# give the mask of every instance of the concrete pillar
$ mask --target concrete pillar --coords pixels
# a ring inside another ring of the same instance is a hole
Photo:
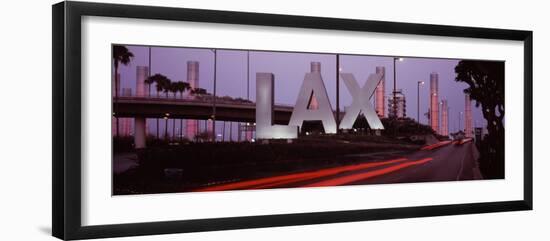
[[[188,61],[187,64],[187,80],[191,88],[198,88],[199,86],[199,62],[197,61]]]
[[[189,84],[191,89],[194,89],[199,87],[199,62],[197,61],[188,61],[187,64],[187,80]],[[198,120],[187,120],[185,121],[186,131],[186,137],[191,141],[193,140],[198,132],[199,128],[198,127]],[[193,96],[192,96],[189,92],[187,98],[191,98],[192,100]]]
[[[135,148],[137,149],[146,147],[146,118],[142,117],[137,117],[133,119],[135,120],[134,127],[135,127],[134,134],[134,138]]]
[[[376,88],[375,95],[375,110],[379,117],[381,118],[385,116],[385,104],[384,100],[385,90],[385,67],[380,66],[376,66],[376,74],[381,74],[384,76],[383,77],[378,84]]]
[[[142,97],[146,96],[145,81],[148,78],[149,74],[149,68],[146,66],[137,66],[136,75],[136,96],[141,97]]]

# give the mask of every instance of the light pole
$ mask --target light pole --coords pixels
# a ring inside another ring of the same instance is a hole
[[[440,115],[439,122],[439,127],[438,134],[440,134],[444,131],[441,131],[444,129],[443,124],[443,101],[441,101],[443,100],[439,101],[439,107],[438,107],[440,111],[439,112],[439,117]]]
[[[250,100],[250,88],[249,90],[250,86],[249,78],[250,68],[250,51],[247,51],[247,100]]]
[[[340,131],[339,129],[340,121],[340,110],[339,103],[340,105],[339,94],[339,82],[341,69],[340,66],[340,55],[338,54],[336,54],[336,117],[337,133],[341,132]]]
[[[148,65],[149,69],[148,73],[148,77],[151,77],[152,69],[152,52],[151,47],[149,47],[148,52]],[[159,123],[159,119],[157,116],[156,121],[156,135],[157,139],[160,139]],[[149,98],[151,98],[150,92],[151,84],[149,84]],[[158,97],[158,93],[157,91],[157,95]]]
[[[394,57],[393,60],[393,83],[393,90],[392,109],[392,113],[395,118],[397,118],[397,102],[396,95],[397,91],[396,86],[396,61],[400,61],[399,62],[403,61],[403,58],[398,57]]]
[[[418,81],[417,84],[417,121],[420,125],[420,118],[419,120],[420,112],[419,108],[420,104],[420,97],[419,93],[420,85],[423,85],[424,83],[424,81]]]
[[[213,95],[213,113],[211,117],[212,117],[213,124],[212,127],[213,137],[213,141],[216,142],[216,100],[217,96],[216,94],[217,74],[217,50],[215,49],[211,49],[211,50],[214,54],[214,76]]]
[[[250,51],[247,51],[247,100],[250,100],[250,64]],[[241,128],[242,123],[238,123],[239,127],[238,136],[239,136],[239,140],[240,142]],[[246,137],[247,137],[249,133],[248,129],[245,133]]]

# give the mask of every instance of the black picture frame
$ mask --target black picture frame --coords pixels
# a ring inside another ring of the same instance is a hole
[[[206,231],[298,225],[421,217],[526,210],[531,210],[533,202],[532,181],[532,64],[533,47],[532,40],[533,32],[527,31],[435,25],[298,16],[175,8],[81,2],[61,2],[52,6],[53,40],[52,48],[53,76],[53,140],[53,161],[52,230],[53,236],[63,239],[80,239]],[[336,30],[343,30],[433,36],[466,37],[473,38],[523,41],[524,45],[524,178],[524,190],[523,199],[495,202],[473,203],[412,207],[341,211],[225,218],[154,222],[141,223],[138,219],[136,223],[93,226],[82,226],[81,221],[81,89],[81,20],[82,16],[94,16],[220,23]]]

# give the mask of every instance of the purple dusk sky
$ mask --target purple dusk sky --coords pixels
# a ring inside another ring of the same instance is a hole
[[[445,59],[415,58],[404,58],[402,62],[396,62],[397,88],[403,90],[407,101],[407,116],[416,120],[417,114],[417,81],[425,81],[424,85],[420,87],[420,121],[424,124],[428,124],[428,120],[424,113],[428,112],[429,100],[429,78],[431,72],[437,72],[439,76],[439,96],[448,100],[449,112],[449,130],[454,133],[458,128],[458,118],[459,112],[464,111],[464,97],[463,90],[469,86],[464,83],[456,82],[454,68],[459,60]],[[257,72],[272,72],[275,77],[275,102],[279,104],[294,105],[300,87],[306,73],[310,71],[310,62],[321,62],[322,75],[333,110],[336,104],[336,56],[331,54],[322,54],[250,51],[250,99],[255,101],[255,76]],[[159,73],[165,75],[173,81],[187,81],[187,60],[199,61],[200,70],[199,77],[199,87],[206,89],[209,93],[213,92],[214,53],[208,49],[161,47],[153,47],[151,57],[151,74]],[[247,98],[247,52],[239,50],[217,50],[217,95]],[[368,75],[375,72],[376,66],[384,66],[386,70],[386,112],[387,110],[387,97],[391,95],[393,87],[393,62],[392,57],[345,55],[340,55],[340,66],[343,72],[353,73],[361,86],[365,83]],[[119,70],[121,77],[121,88],[131,88],[135,94],[136,80],[136,66],[148,66],[149,48],[144,46],[127,46],[135,56],[128,66],[120,65]],[[475,101],[472,101],[473,125],[479,127],[487,125],[480,108],[475,108]],[[351,96],[342,81],[340,87],[340,109],[351,104]],[[460,126],[464,127],[463,116]],[[155,93],[154,87],[151,93]]]

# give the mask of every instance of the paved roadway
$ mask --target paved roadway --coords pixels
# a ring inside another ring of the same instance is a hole
[[[415,152],[406,155],[394,157],[390,159],[371,160],[358,164],[322,169],[317,170],[235,182],[205,187],[193,191],[210,191],[256,189],[302,187],[336,186],[341,185],[374,184],[401,183],[469,180],[482,179],[477,163],[478,153],[477,149],[471,140],[461,141],[448,141],[426,146]]]

